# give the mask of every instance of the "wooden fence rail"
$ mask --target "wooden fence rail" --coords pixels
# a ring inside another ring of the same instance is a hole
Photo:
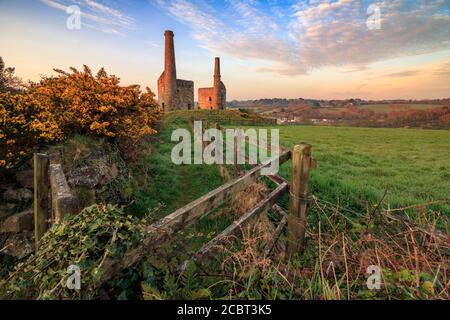
[[[261,175],[261,170],[270,165],[272,161],[279,161],[280,166],[291,158],[291,151],[283,148],[279,155],[268,162],[257,166],[216,189],[188,204],[149,226],[146,231],[146,235],[140,245],[130,250],[120,259],[106,258],[103,264],[102,273],[97,286],[101,286],[119,272],[133,265],[149,254],[157,254],[159,246],[170,238],[172,234],[188,227],[210,212],[214,210],[226,200],[244,190],[258,179]],[[205,256],[215,246],[231,235],[236,234],[242,227],[250,222],[261,213],[271,208],[275,203],[289,188],[288,184],[283,178],[276,176],[270,177],[279,183],[277,188],[273,191],[252,209],[241,217],[202,248],[196,256],[200,257]],[[291,240],[295,248],[299,248],[303,242],[301,235],[301,226],[297,225],[294,231],[299,236],[296,240],[291,234]],[[302,185],[301,176],[294,173],[291,184]],[[275,231],[279,236],[288,219],[287,217],[280,222],[280,226]],[[293,168],[302,167],[302,157],[296,157],[294,161],[299,162],[293,164]],[[273,244],[269,243],[265,250],[266,254],[270,253],[277,239],[273,239]],[[294,214],[295,210],[289,213]]]
[[[126,253],[122,259],[105,259],[103,266],[103,272],[100,280],[99,285],[109,280],[113,275],[122,270],[131,266],[153,251],[154,251],[174,233],[188,227],[205,215],[215,209],[226,200],[244,190],[255,182],[261,175],[261,170],[272,163],[269,161],[252,169],[241,176],[236,178],[179,209],[151,225],[147,228],[145,237],[140,245]],[[284,151],[271,161],[279,161],[280,165],[284,163],[290,159],[290,151]]]

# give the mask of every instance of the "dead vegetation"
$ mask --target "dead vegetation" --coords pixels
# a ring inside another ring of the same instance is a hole
[[[207,270],[207,274],[219,274],[228,281],[217,280],[213,287],[220,286],[227,287],[227,297],[231,299],[407,299],[449,299],[450,272],[449,267],[450,243],[448,229],[448,218],[440,213],[427,210],[425,206],[418,206],[392,210],[382,209],[373,209],[365,213],[359,213],[314,199],[314,203],[310,209],[310,219],[307,248],[304,254],[289,261],[284,259],[284,245],[287,236],[283,233],[272,255],[267,257],[262,254],[265,245],[273,233],[274,225],[264,214],[257,223],[243,228],[240,237],[230,237],[227,242],[217,247],[219,254],[215,257],[217,270],[208,270],[213,264],[210,259],[208,266],[204,261],[200,270]],[[368,279],[372,274],[368,272],[370,265],[380,268],[381,286],[380,290],[370,290],[367,285]]]

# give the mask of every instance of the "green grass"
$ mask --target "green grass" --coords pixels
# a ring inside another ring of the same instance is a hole
[[[159,219],[212,190],[220,186],[223,182],[216,166],[204,165],[174,165],[171,160],[171,150],[178,142],[171,142],[171,133],[178,128],[191,128],[187,121],[182,118],[173,118],[162,124],[157,135],[151,137],[147,142],[143,143],[143,148],[148,150],[139,152],[139,159],[130,167],[131,175],[123,187],[131,203],[125,210],[129,213],[143,216],[147,212],[161,203],[165,206],[158,211],[154,218]]]
[[[410,109],[417,110],[425,110],[438,108],[443,106],[439,105],[427,104],[370,104],[368,105],[362,105],[357,107],[358,109],[375,111],[375,113],[382,114],[386,114],[392,111],[397,111],[412,110]],[[322,115],[339,114],[348,110],[344,107],[335,107],[333,108],[323,108],[319,109]]]
[[[313,194],[327,201],[338,202],[353,209],[364,210],[367,204],[372,205],[377,203],[383,195],[384,191],[388,191],[383,205],[393,208],[423,203],[450,198],[450,131],[438,130],[386,129],[336,127],[295,126],[273,126],[268,128],[280,129],[280,143],[284,146],[291,148],[301,142],[307,142],[313,146],[313,156],[318,160],[318,168],[311,172],[310,189]],[[450,205],[437,204],[430,207],[450,215]],[[280,174],[288,178],[290,175],[290,164],[281,167]]]
[[[355,128],[346,127],[288,126],[264,126],[280,130],[280,144],[290,148],[303,141],[313,145],[313,155],[318,161],[318,168],[312,171],[310,177],[310,192],[320,198],[356,210],[365,211],[368,207],[376,204],[388,190],[382,206],[394,208],[426,203],[450,198],[450,131],[440,130]],[[143,152],[132,172],[132,177],[123,188],[134,200],[126,211],[141,214],[163,202],[165,207],[156,218],[161,217],[192,201],[219,186],[223,183],[216,166],[200,165],[175,165],[171,163],[170,154],[175,142],[170,142],[170,135],[175,128],[188,126],[186,120],[177,113],[173,113],[165,123],[157,136],[152,138],[151,151]],[[430,209],[450,214],[450,205],[439,203],[431,205]],[[290,178],[290,162],[280,168],[280,175]]]
[[[418,110],[425,110],[437,108],[441,107],[441,105],[425,104],[374,104],[370,105],[363,105],[358,108],[371,110],[377,113],[387,113],[391,111],[398,111],[411,109]]]

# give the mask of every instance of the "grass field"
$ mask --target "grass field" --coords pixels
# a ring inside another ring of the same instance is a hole
[[[372,205],[378,202],[387,189],[387,195],[383,205],[393,208],[450,198],[450,131],[356,128],[336,127],[294,126],[281,126],[270,128],[280,129],[280,144],[290,148],[295,144],[303,141],[309,143],[313,146],[313,153],[319,164],[318,168],[311,173],[311,189],[314,194],[329,201],[339,202],[343,205],[356,209],[364,210],[366,203]],[[432,207],[450,215],[450,206],[438,204]],[[287,164],[281,168],[281,174],[287,177],[291,174]]]
[[[373,224],[370,213],[382,198],[387,189],[387,195],[379,207],[392,209],[421,204],[426,208],[426,215],[436,219],[436,226],[444,231],[446,226],[437,218],[439,214],[450,217],[450,205],[439,201],[450,197],[450,131],[301,126],[267,126],[263,128],[280,129],[280,141],[283,146],[291,148],[297,143],[307,142],[313,145],[313,156],[318,160],[318,168],[311,172],[309,189],[319,200],[333,204],[322,212],[313,206],[308,213],[309,229],[313,235],[303,256],[290,262],[288,266],[299,277],[286,283],[282,275],[286,267],[281,260],[274,259],[267,265],[267,261],[255,258],[254,240],[264,236],[254,235],[226,245],[226,252],[238,252],[232,259],[237,259],[239,275],[230,282],[219,276],[202,277],[200,287],[214,288],[207,291],[214,297],[227,297],[236,285],[240,288],[233,298],[256,299],[263,297],[270,299],[323,299],[360,298],[403,299],[407,298],[445,297],[446,271],[438,269],[437,265],[442,262],[429,260],[429,265],[420,266],[420,276],[414,271],[407,248],[412,245],[404,242],[404,227],[384,221]],[[218,216],[215,212],[207,215],[191,227],[178,234],[164,249],[170,255],[170,268],[174,268],[192,255],[233,221],[233,208]],[[220,184],[215,166],[181,166],[174,169],[176,185],[161,178],[157,192],[153,191],[146,194],[154,201],[158,198],[171,198],[165,195],[176,186],[183,189],[181,193],[172,193],[174,201],[169,207],[186,203]],[[389,292],[376,293],[365,290],[365,263],[374,259],[373,243],[363,235],[368,231],[377,239],[381,254],[386,256],[380,264],[383,268]],[[203,268],[212,274],[221,274],[225,256],[219,254]],[[343,270],[342,248],[339,244],[345,237],[352,258],[347,271]],[[419,221],[423,219],[416,207],[400,212],[413,221]],[[434,294],[429,293],[426,288],[434,276],[439,277]],[[280,167],[280,174],[289,179],[291,167],[289,162]],[[339,266],[335,276],[328,273],[330,260]],[[289,198],[287,193],[278,203],[287,210]],[[160,286],[161,292],[167,292],[171,287]],[[320,246],[327,252],[321,259]],[[286,232],[281,236],[286,242]],[[420,281],[420,289],[414,284]],[[320,227],[324,235],[320,237]]]
[[[414,110],[425,110],[437,108],[441,107],[441,105],[423,104],[373,104],[369,105],[363,105],[356,107],[364,110],[371,110],[377,113],[382,114],[386,114],[392,111],[401,111],[413,109]],[[343,107],[341,108],[321,108],[320,110],[322,115],[333,114],[339,114],[347,110]]]
[[[291,149],[296,143],[307,142],[313,146],[313,156],[318,160],[318,168],[312,171],[310,177],[310,192],[320,199],[360,212],[365,212],[379,202],[387,189],[387,194],[381,206],[385,208],[399,208],[412,205],[433,203],[428,208],[450,216],[450,204],[432,202],[450,198],[450,131],[439,130],[384,129],[340,127],[294,126],[268,126],[259,128],[280,129],[280,144]],[[216,166],[202,165],[184,165],[178,166],[171,163],[170,154],[175,142],[170,142],[170,136],[173,129],[180,127],[189,127],[185,120],[174,115],[161,130],[155,141],[155,148],[150,152],[144,153],[135,168],[135,172],[125,188],[134,200],[126,211],[140,215],[160,203],[164,203],[165,207],[153,218],[158,219],[225,183],[220,177]],[[217,233],[231,221],[225,218],[225,221],[204,221],[191,232],[198,234],[202,232],[205,236],[210,232]],[[280,174],[289,179],[291,167],[289,162],[280,168]],[[282,198],[282,205],[287,208],[288,196]],[[196,242],[196,247],[208,239]]]
[[[426,110],[441,107],[440,105],[424,104],[375,104],[371,105],[363,105],[359,107],[362,109],[366,109],[371,110],[377,113],[387,113],[391,111],[398,111],[411,109],[416,110]]]
[[[358,210],[365,211],[367,207],[377,204],[387,189],[387,194],[382,205],[395,208],[432,202],[450,198],[450,131],[442,130],[400,129],[341,127],[294,126],[265,126],[264,128],[280,130],[280,144],[291,149],[295,144],[303,141],[313,145],[313,153],[318,162],[318,168],[311,172],[310,188],[312,193],[322,199]],[[179,121],[174,118],[162,129],[155,142],[155,149],[143,155],[133,177],[125,188],[135,199],[129,210],[141,213],[161,202],[165,202],[166,208],[159,214],[164,215],[208,192],[223,183],[218,174],[217,166],[195,165],[177,166],[171,163],[170,156],[171,149],[177,143],[169,141],[172,129],[186,125],[185,120]],[[438,203],[430,207],[450,216],[450,205]],[[280,168],[280,173],[288,179],[290,175],[290,162]]]

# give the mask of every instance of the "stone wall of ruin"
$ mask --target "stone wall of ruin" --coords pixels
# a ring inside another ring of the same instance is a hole
[[[176,94],[174,98],[174,110],[187,110],[195,108],[194,99],[194,82],[192,81],[177,79],[177,83]]]

